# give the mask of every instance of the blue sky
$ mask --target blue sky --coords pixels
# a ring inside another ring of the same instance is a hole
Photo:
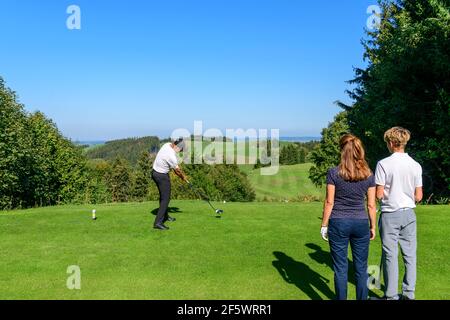
[[[193,120],[203,120],[205,128],[256,128],[279,129],[282,136],[318,136],[320,132],[340,109],[332,103],[336,100],[349,101],[344,91],[348,86],[345,82],[353,77],[353,66],[363,66],[361,41],[368,16],[367,7],[377,1],[350,0],[346,1],[256,0],[75,0],[69,1],[1,0],[0,27],[3,32],[0,53],[0,74],[18,95],[28,111],[40,110],[54,120],[64,135],[75,140],[97,140],[149,135],[167,136],[176,128],[193,129]],[[81,9],[81,30],[66,29],[67,7],[76,3]]]

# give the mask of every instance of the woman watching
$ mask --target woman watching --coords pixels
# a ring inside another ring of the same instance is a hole
[[[356,296],[358,300],[364,300],[368,298],[367,275],[369,244],[371,240],[375,239],[376,217],[376,186],[373,175],[365,159],[365,153],[361,140],[350,134],[346,134],[340,139],[341,160],[339,166],[332,168],[328,171],[326,180],[327,184],[322,223],[321,234],[324,240],[329,241],[333,264],[336,299],[341,300],[347,300],[348,266],[348,248],[349,242],[351,248],[356,280]],[[366,198],[368,212],[366,212]]]

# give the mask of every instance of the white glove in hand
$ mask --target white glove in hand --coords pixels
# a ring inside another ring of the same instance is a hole
[[[321,227],[321,235],[323,239],[323,240],[328,241],[328,227]]]

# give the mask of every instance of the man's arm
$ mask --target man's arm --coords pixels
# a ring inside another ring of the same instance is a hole
[[[188,182],[187,176],[185,174],[181,168],[180,168],[178,160],[175,154],[173,156],[169,157],[168,162],[170,166],[173,170],[176,175],[182,180],[186,182]]]
[[[381,163],[379,162],[378,162],[376,167],[375,174],[376,194],[376,199],[380,200],[381,201],[383,199],[384,195],[384,187],[386,184],[386,174],[384,169]]]
[[[384,186],[382,185],[377,185],[376,188],[376,197],[378,200],[382,200],[384,196]]]
[[[422,201],[423,197],[423,187],[416,187],[415,190],[415,201],[418,202]]]
[[[415,178],[415,183],[416,189],[415,187],[415,192],[414,197],[415,195],[415,201],[418,202],[422,201],[423,195],[423,188],[422,173],[422,169],[420,165],[419,164],[419,169]]]
[[[187,183],[188,181],[187,177],[185,173],[183,171],[178,165],[175,169],[174,167],[174,173],[181,179]]]

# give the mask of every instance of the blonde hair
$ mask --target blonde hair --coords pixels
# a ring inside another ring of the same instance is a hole
[[[396,148],[403,147],[405,147],[408,142],[410,139],[411,135],[410,131],[404,128],[398,126],[390,129],[385,132],[384,137],[384,141],[387,143],[391,142]]]
[[[355,136],[350,134],[345,134],[340,140],[341,157],[341,161],[339,167],[339,174],[344,180],[349,181],[359,181],[366,180],[372,173],[369,167],[365,158],[365,151],[362,143],[360,139]]]

